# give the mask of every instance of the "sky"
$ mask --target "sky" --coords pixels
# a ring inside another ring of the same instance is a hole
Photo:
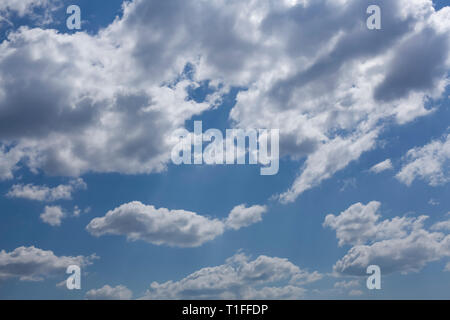
[[[1,0],[0,9],[0,299],[450,299],[450,9],[447,1],[413,0],[378,1],[346,0],[333,1],[269,0],[127,1]],[[203,129],[279,129],[279,173],[261,176],[259,165],[175,165],[171,158],[174,131],[185,128],[192,133],[195,121],[202,121]],[[81,10],[81,30],[69,30],[66,24],[68,6],[77,4]],[[68,265],[81,266],[81,290],[67,290]],[[381,8],[381,29],[369,30],[366,24],[368,7],[375,4]],[[369,290],[366,285],[369,265],[380,266],[381,290]]]

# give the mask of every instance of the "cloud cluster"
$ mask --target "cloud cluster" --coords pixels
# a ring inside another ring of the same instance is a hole
[[[0,72],[5,76],[0,82],[0,140],[15,154],[22,154],[25,166],[57,175],[76,176],[88,172],[152,173],[165,170],[174,141],[170,135],[192,117],[214,107],[221,94],[219,87],[241,86],[249,89],[239,93],[230,117],[235,127],[256,128],[281,128],[281,150],[284,155],[297,159],[307,157],[301,173],[288,192],[281,195],[281,200],[289,202],[359,158],[361,154],[375,147],[380,127],[385,119],[395,118],[400,124],[430,113],[423,105],[427,97],[440,97],[447,80],[449,31],[449,7],[436,12],[429,0],[378,1],[382,11],[382,30],[368,30],[365,25],[366,11],[371,1],[350,0],[340,3],[327,0],[309,1],[174,1],[168,2],[136,0],[125,4],[123,15],[97,34],[61,34],[51,30],[21,28],[10,34],[0,47]],[[189,99],[188,89],[207,79],[216,90],[201,103]],[[4,176],[10,177],[16,166],[10,158]],[[193,67],[190,76],[183,75],[186,65]]]
[[[119,285],[115,287],[112,287],[106,284],[103,288],[89,290],[86,294],[86,299],[91,300],[130,300],[133,294],[128,288],[122,285]]]
[[[45,8],[50,6],[50,0],[2,0],[0,4],[0,12],[8,13],[13,12],[17,13],[18,15],[22,17],[26,15],[31,13],[35,8]]]
[[[424,227],[424,222],[428,217],[423,215],[417,218],[407,217],[396,217],[390,220],[379,221],[380,217],[377,213],[381,203],[371,202],[366,205],[359,203],[353,205],[337,216],[328,215],[325,220],[324,225],[335,230],[340,245],[348,244],[353,246],[344,257],[337,261],[333,268],[335,272],[342,274],[357,275],[365,275],[367,266],[375,264],[379,266],[384,274],[399,272],[403,274],[420,271],[427,263],[439,260],[450,256],[450,234],[445,234],[438,232],[431,232]]]
[[[12,198],[17,198],[40,201],[47,202],[53,202],[59,200],[72,200],[72,194],[77,190],[84,189],[88,188],[87,187],[86,183],[80,178],[70,181],[70,183],[66,185],[59,185],[53,188],[46,186],[38,186],[31,184],[24,185],[20,184],[13,185],[10,191],[5,196]]]
[[[109,234],[114,235],[125,235],[130,241],[142,240],[157,245],[165,245],[177,247],[197,247],[222,235],[227,228],[236,230],[261,221],[261,217],[262,213],[266,212],[266,208],[261,206],[255,206],[247,208],[243,205],[235,207],[231,212],[228,218],[224,221],[216,219],[211,219],[193,212],[182,210],[171,210],[164,208],[156,208],[150,205],[145,205],[140,202],[135,201],[122,205],[115,209],[110,211],[103,217],[93,219],[86,228],[93,236],[100,236]]]
[[[178,281],[169,281],[161,284],[156,282],[152,283],[150,288],[142,299],[298,299],[304,296],[306,289],[301,286],[323,278],[317,271],[311,273],[301,269],[286,259],[264,256],[260,256],[254,260],[241,253],[228,259],[225,264],[214,267],[203,268]],[[276,284],[283,283],[283,286],[270,286]]]
[[[17,278],[21,281],[40,281],[46,278],[65,274],[67,267],[71,265],[77,265],[81,267],[91,265],[96,258],[99,258],[95,255],[87,256],[57,256],[51,251],[43,250],[33,246],[29,247],[19,247],[9,253],[4,250],[0,250],[0,280],[5,279]]]
[[[408,186],[412,184],[414,180],[419,179],[426,181],[429,185],[434,186],[442,185],[448,183],[450,180],[450,133],[441,139],[433,141],[422,147],[413,148],[406,153],[406,163],[396,175],[397,179]]]

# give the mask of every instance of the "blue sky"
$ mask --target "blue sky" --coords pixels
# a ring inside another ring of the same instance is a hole
[[[382,31],[370,31],[347,20],[358,9],[362,16],[354,18],[365,22],[366,15],[353,0],[342,6],[333,19],[333,5],[320,0],[315,8],[287,5],[269,5],[268,12],[234,2],[226,7],[218,0],[209,5],[134,1],[123,15],[121,1],[39,1],[26,12],[0,6],[0,15],[11,23],[0,23],[0,120],[0,160],[0,278],[0,299],[170,298],[377,299],[450,299],[450,202],[449,81],[450,9],[441,1],[414,0],[409,8],[402,2],[375,1],[382,9]],[[192,131],[194,120],[202,120],[205,128],[259,127],[280,129],[280,169],[277,175],[261,177],[258,166],[175,166],[168,157],[164,138],[181,125]],[[187,247],[153,243],[142,238],[162,238],[168,230],[150,231],[132,230],[127,226],[143,223],[129,203],[139,201],[149,220],[158,213],[149,207],[189,211],[207,219],[225,221],[235,207],[264,208],[260,221],[236,230],[226,229],[200,245]],[[71,186],[69,199],[11,195],[15,185],[19,189],[31,184],[37,188]],[[82,289],[70,291],[59,284],[66,279],[65,264],[79,256],[83,262]],[[367,290],[366,275],[352,271],[366,268],[358,262],[381,265],[382,290]],[[67,31],[65,8],[71,4],[80,5],[83,23],[81,32]],[[106,225],[97,237],[87,225],[113,211],[119,225]],[[148,99],[157,110],[152,117],[136,112],[132,97]],[[328,215],[345,217],[357,203],[356,216],[332,227],[324,223]],[[46,206],[59,209],[62,215],[55,225],[42,217]],[[263,22],[250,22],[237,13],[250,8]],[[279,83],[293,92],[287,98],[273,93]],[[392,166],[377,173],[370,168],[390,158]],[[295,193],[286,201],[280,195],[312,182],[311,186]],[[327,28],[334,22],[343,33],[339,37]],[[244,272],[249,270],[263,274],[258,281]],[[193,23],[196,13],[217,18],[214,23],[206,16]],[[142,237],[139,241],[126,239],[133,231]],[[314,20],[315,14],[323,18],[323,31]],[[192,280],[189,276],[200,270],[207,274]],[[221,98],[215,106],[208,98],[213,94]],[[346,50],[359,38],[361,48]],[[431,52],[438,52],[435,63],[427,60]],[[79,177],[86,187],[72,187]],[[39,258],[44,251],[53,256],[44,261]],[[370,41],[360,40],[373,36],[367,32],[381,32]],[[178,89],[168,88],[166,83],[179,83]],[[374,98],[384,87],[384,98]],[[347,110],[343,104],[348,97],[351,101]],[[312,73],[322,67],[325,75]],[[30,249],[25,253],[14,250],[24,247]],[[422,215],[428,216],[424,223],[417,220]],[[350,256],[351,249],[358,252],[357,258]],[[343,234],[356,239],[345,242]],[[47,14],[53,20],[42,24]],[[214,285],[204,285],[219,276]],[[118,219],[121,213],[131,220]],[[82,213],[73,215],[76,206]],[[289,19],[297,21],[280,25]],[[44,33],[54,29],[59,33]]]

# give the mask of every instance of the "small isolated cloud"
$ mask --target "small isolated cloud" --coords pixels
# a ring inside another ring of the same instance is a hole
[[[31,184],[23,185],[19,184],[13,186],[6,196],[10,198],[18,198],[39,201],[48,202],[52,202],[60,200],[72,200],[72,194],[77,190],[86,189],[87,187],[86,183],[80,178],[73,180],[67,185],[60,185],[56,187],[52,188],[45,186],[38,186]]]
[[[17,248],[11,252],[7,252],[4,250],[0,251],[0,280],[17,278],[21,281],[40,281],[45,279],[45,278],[64,274],[68,266],[73,265],[84,267],[92,264],[94,260],[98,258],[95,254],[87,257],[83,256],[57,256],[51,251],[46,251],[33,246],[29,247],[21,247]]]
[[[261,206],[257,205],[247,208],[243,205],[239,205],[232,209],[225,223],[227,228],[232,228],[230,229],[238,230],[244,227],[247,227],[251,225],[262,221],[262,215],[267,212],[267,208],[265,206]]]
[[[446,264],[444,271],[449,272],[450,272],[450,262]]]
[[[450,134],[441,139],[433,141],[422,147],[414,148],[408,151],[406,155],[406,163],[396,176],[399,181],[409,186],[413,183],[414,180],[419,179],[426,181],[431,186],[437,186],[445,184],[450,181]]]
[[[378,174],[384,171],[391,170],[394,168],[390,159],[388,159],[371,167],[370,172]]]
[[[74,217],[78,217],[82,214],[88,213],[92,210],[91,209],[90,207],[86,207],[86,208],[82,210],[77,206],[75,206],[73,210],[73,215]]]
[[[115,287],[113,287],[106,285],[99,289],[95,289],[89,290],[86,294],[86,299],[91,300],[130,300],[132,297],[132,291],[123,285],[119,285]]]
[[[158,209],[151,205],[145,205],[140,202],[135,201],[122,205],[115,209],[110,211],[103,217],[93,219],[88,225],[86,229],[94,236],[100,236],[108,234],[113,235],[125,235],[130,241],[142,240],[157,245],[166,245],[174,247],[197,247],[222,235],[227,228],[235,229],[236,230],[254,223],[261,221],[261,216],[267,209],[261,206],[255,206],[247,208],[243,205],[235,207],[231,212],[228,218],[224,221],[217,219],[213,219],[185,210],[171,210],[164,208]]]
[[[432,199],[429,200],[428,203],[429,204],[433,206],[437,206],[441,203],[437,200],[432,198]]]
[[[341,281],[337,282],[334,284],[334,288],[343,289],[347,289],[357,287],[360,285],[359,280],[352,280],[348,281]]]
[[[62,220],[66,215],[62,208],[59,206],[46,206],[43,213],[40,216],[41,220],[46,223],[52,226],[60,226]]]
[[[185,278],[178,281],[170,281],[163,283],[152,282],[150,288],[142,299],[261,299],[298,299],[303,297],[306,291],[302,286],[323,278],[319,273],[304,271],[286,259],[264,256],[260,256],[256,259],[252,260],[244,254],[240,253],[226,260],[225,264],[214,267],[204,268],[189,275]]]
[[[363,295],[363,291],[362,290],[358,290],[354,289],[350,291],[349,294],[351,296],[359,296]]]
[[[380,206],[379,202],[373,201],[366,205],[359,203],[353,205],[338,216],[328,215],[325,220],[324,225],[334,229],[340,245],[348,244],[353,246],[343,258],[336,262],[333,269],[336,273],[354,275],[365,275],[366,267],[373,264],[379,266],[384,274],[396,272],[405,273],[420,271],[426,264],[450,256],[450,235],[437,232],[431,232],[424,228],[424,222],[428,216],[410,217],[398,217],[381,221],[377,212]],[[436,224],[432,229],[442,228],[444,224]]]

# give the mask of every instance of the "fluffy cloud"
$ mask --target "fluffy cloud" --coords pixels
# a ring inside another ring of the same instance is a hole
[[[388,239],[397,236],[399,237],[406,236],[409,230],[421,228],[423,225],[423,221],[428,217],[422,216],[417,218],[401,217],[396,217],[391,220],[378,221],[382,217],[377,213],[381,203],[373,201],[365,205],[358,203],[354,204],[337,216],[331,214],[326,216],[323,226],[328,227],[335,230],[340,246],[347,244],[355,245],[384,239]]]
[[[431,228],[431,230],[440,231],[450,231],[450,218],[447,220],[438,222],[434,224]],[[447,213],[448,218],[450,215],[450,213]]]
[[[16,12],[20,16],[24,16],[27,14],[31,13],[33,9],[39,7],[44,8],[50,6],[50,0],[3,0],[0,4],[0,12]]]
[[[450,174],[449,170],[450,166],[450,134],[442,139],[433,141],[422,147],[414,148],[408,151],[406,155],[407,162],[396,176],[399,181],[409,186],[417,179],[421,179],[427,182],[432,186],[437,186],[450,182]]]
[[[365,206],[359,203],[353,205],[338,216],[328,215],[325,220],[324,225],[336,230],[336,235],[339,240],[339,245],[349,244],[354,245],[343,258],[334,265],[334,271],[344,274],[357,275],[365,275],[367,266],[374,264],[379,266],[384,274],[396,272],[405,273],[420,271],[426,264],[450,256],[450,235],[437,232],[431,232],[424,228],[424,222],[428,217],[423,215],[417,218],[405,217],[396,217],[390,220],[379,221],[380,216],[376,214],[380,205],[378,202],[371,202]]]
[[[8,180],[13,178],[13,172],[18,168],[17,164],[23,156],[23,154],[20,150],[14,149],[6,151],[4,146],[0,146],[0,181],[3,180]]]
[[[360,284],[358,280],[351,280],[349,281],[341,281],[337,282],[334,284],[334,288],[340,288],[347,289],[351,288],[358,287]]]
[[[45,278],[54,276],[63,275],[69,265],[76,265],[83,267],[90,265],[97,258],[94,254],[88,257],[82,256],[57,256],[51,251],[46,251],[33,246],[29,247],[21,247],[17,248],[11,252],[7,252],[4,250],[0,250],[0,279],[5,279],[18,278],[22,281],[39,281]]]
[[[142,299],[298,299],[302,297],[306,290],[300,286],[321,279],[321,275],[316,272],[310,273],[301,269],[286,259],[263,256],[253,260],[243,254],[238,254],[226,260],[225,264],[214,267],[204,268],[179,281],[170,281],[160,284],[155,281]],[[269,286],[274,283],[286,283],[281,287]]]
[[[223,234],[227,227],[236,230],[249,225],[260,221],[261,214],[266,211],[265,207],[257,206],[247,208],[243,205],[235,207],[225,221],[214,219],[199,215],[193,212],[182,210],[171,210],[164,208],[157,209],[153,206],[149,205],[145,205],[140,202],[135,201],[122,205],[115,209],[110,211],[103,217],[93,219],[86,228],[93,236],[100,236],[108,234],[117,235],[125,235],[130,241],[142,240],[157,245],[164,245],[180,247],[195,247],[200,246],[206,242],[210,241]]]
[[[441,96],[448,81],[445,70],[449,69],[448,31],[450,24],[443,13],[436,13],[429,0],[412,1],[378,1],[382,9],[383,21],[382,31],[374,32],[366,29],[364,13],[371,1],[345,1],[345,5],[328,1],[308,1],[270,11],[262,18],[261,39],[266,37],[276,44],[282,44],[282,48],[272,48],[278,55],[272,69],[263,70],[264,78],[259,78],[251,85],[249,90],[239,93],[236,106],[230,116],[242,127],[258,127],[281,128],[281,151],[294,158],[306,157],[301,173],[295,180],[291,188],[279,198],[284,202],[292,202],[305,191],[314,187],[358,158],[363,153],[375,147],[380,127],[386,126],[386,119],[393,118],[401,124],[430,113],[423,105],[427,97]],[[313,41],[310,36],[313,29],[316,36]],[[411,73],[425,75],[411,77]],[[426,42],[427,48],[421,46]]]
[[[51,202],[59,200],[68,200],[72,199],[72,193],[80,189],[86,189],[87,187],[84,181],[80,178],[76,179],[77,180],[72,180],[69,184],[65,185],[60,185],[56,187],[52,188],[45,186],[38,186],[31,184],[24,185],[20,184],[12,186],[11,190],[6,194],[7,197],[14,198],[20,198],[24,199],[40,201]]]
[[[292,202],[301,194],[305,191],[318,185],[324,180],[330,178],[333,174],[347,166],[351,162],[359,158],[362,153],[371,149],[374,147],[377,131],[373,131],[364,135],[356,135],[348,139],[338,137],[331,141],[322,145],[312,154],[307,159],[302,173],[295,181],[290,190],[280,195],[280,200],[285,203]]]
[[[63,210],[60,206],[46,206],[44,211],[40,216],[41,220],[46,223],[52,226],[60,226],[62,220],[66,215]]]
[[[148,77],[147,82],[136,72],[131,72],[132,67],[122,63],[128,60],[131,64],[136,60],[118,44],[113,43],[105,37],[98,38],[82,33],[72,35],[56,33],[52,30],[22,28],[10,35],[0,48],[0,70],[5,76],[0,83],[0,139],[11,146],[12,150],[26,155],[25,162],[33,171],[42,170],[49,174],[67,176],[76,176],[89,171],[99,172],[146,173],[163,171],[170,157],[170,150],[175,141],[172,136],[175,130],[184,125],[184,121],[210,107],[209,103],[197,103],[188,99],[187,90],[194,82],[182,79],[175,84],[165,85],[161,83],[172,79]],[[102,82],[102,86],[94,85]]]
[[[86,298],[89,300],[130,300],[133,294],[128,288],[122,285],[120,285],[113,287],[106,285],[103,287],[98,289],[94,289],[90,290],[86,293]]]
[[[393,169],[392,161],[389,159],[386,160],[377,164],[372,167],[371,167],[370,171],[377,174],[384,171]]]
[[[243,205],[240,205],[233,208],[225,222],[226,226],[229,228],[236,230],[243,228],[262,221],[262,216],[267,210],[266,206],[261,206],[257,205],[247,208]]]

